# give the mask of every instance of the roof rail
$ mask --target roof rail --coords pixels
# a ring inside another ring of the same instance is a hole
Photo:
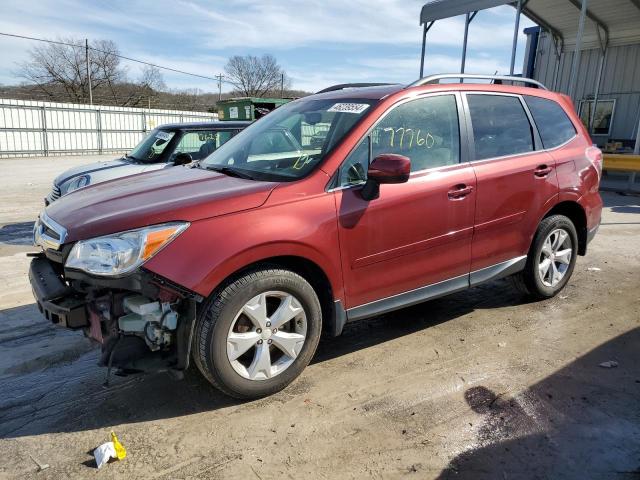
[[[390,85],[394,85],[391,83],[347,83],[343,84],[339,84],[328,87],[315,93],[318,94],[323,93],[340,90],[349,88],[368,87]]]
[[[517,82],[528,84],[543,89],[548,90],[545,85],[535,80],[526,77],[508,76],[492,75],[451,73],[453,74],[441,74],[433,75],[421,78],[407,86],[406,88],[423,85],[430,83],[440,83],[440,80],[445,79],[479,79],[492,80],[496,83],[501,83],[502,81]]]

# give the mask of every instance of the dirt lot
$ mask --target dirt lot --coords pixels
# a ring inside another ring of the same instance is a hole
[[[580,257],[568,287],[553,300],[529,304],[502,281],[370,320],[348,325],[342,338],[324,340],[312,364],[288,390],[264,400],[242,403],[228,399],[209,386],[196,371],[189,371],[184,381],[174,381],[164,374],[116,378],[109,389],[102,388],[105,371],[96,367],[97,352],[80,334],[56,329],[37,315],[26,278],[31,224],[56,173],[88,158],[0,160],[0,176],[3,180],[0,211],[0,478],[343,478],[382,477],[501,479],[527,478],[624,479],[640,478],[640,198],[606,193],[603,224],[586,257]],[[89,451],[107,440],[113,428],[129,452],[128,458],[96,471]],[[602,368],[601,362],[618,361],[618,368]],[[50,466],[39,473],[36,461]]]

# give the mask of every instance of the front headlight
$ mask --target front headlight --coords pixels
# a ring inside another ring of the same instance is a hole
[[[65,183],[60,186],[62,195],[70,193],[75,190],[82,188],[86,186],[90,183],[90,175],[82,175],[77,177],[76,177]]]
[[[77,242],[73,247],[66,261],[65,268],[81,270],[91,274],[102,276],[120,276],[131,272],[148,260],[188,227],[190,223],[184,222],[172,222],[118,233]]]

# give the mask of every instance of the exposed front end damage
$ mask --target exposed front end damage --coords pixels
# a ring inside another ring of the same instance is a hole
[[[99,365],[126,371],[164,371],[181,372],[188,367],[192,333],[196,312],[196,304],[201,298],[143,269],[138,270],[122,278],[96,278],[81,272],[65,270],[62,260],[65,254],[65,248],[58,252],[46,250],[33,258],[30,266],[29,277],[38,307],[42,314],[54,324],[73,329],[80,329],[89,337],[101,344],[102,351]]]

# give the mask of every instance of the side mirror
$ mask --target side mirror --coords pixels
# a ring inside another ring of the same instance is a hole
[[[409,158],[405,156],[394,154],[381,154],[374,158],[369,166],[367,174],[367,180],[361,192],[362,198],[368,201],[373,200],[379,197],[379,184],[385,184],[404,183],[408,181],[410,174],[411,166],[411,162]]]
[[[181,152],[183,153],[180,153],[175,157],[173,161],[174,165],[182,165],[186,164],[191,163],[193,159],[189,153]]]

